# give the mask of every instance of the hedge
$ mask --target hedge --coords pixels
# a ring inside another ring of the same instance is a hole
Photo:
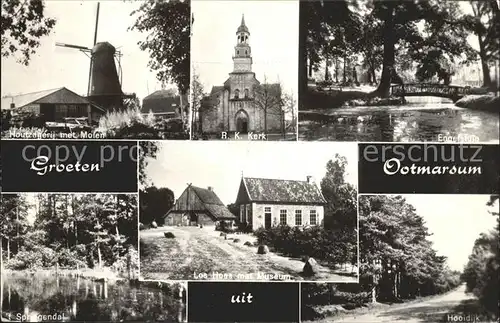
[[[287,256],[298,257],[309,256],[319,260],[324,260],[333,264],[342,264],[352,262],[357,255],[356,248],[356,236],[354,230],[352,232],[331,230],[318,227],[303,228],[282,225],[266,229],[261,228],[253,232],[257,237],[259,243],[268,245],[270,248]]]

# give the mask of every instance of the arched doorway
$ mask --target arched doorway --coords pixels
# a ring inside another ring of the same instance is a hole
[[[235,115],[235,119],[236,131],[239,132],[243,133],[247,133],[249,129],[249,123],[248,114],[243,110],[239,110]]]

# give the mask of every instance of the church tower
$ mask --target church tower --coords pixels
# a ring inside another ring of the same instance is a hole
[[[251,72],[252,59],[251,54],[251,49],[249,43],[249,30],[245,24],[244,15],[242,15],[241,23],[236,32],[237,38],[237,44],[235,47],[235,55],[233,56],[234,68],[234,72]]]

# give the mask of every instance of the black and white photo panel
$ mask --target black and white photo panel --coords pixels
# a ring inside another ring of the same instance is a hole
[[[304,1],[300,2],[299,73],[299,97],[298,140],[315,140],[380,142],[407,142],[411,141],[499,143],[499,62],[498,1],[392,1]]]
[[[153,321],[186,322],[186,284],[182,282],[139,282],[138,229],[138,194],[71,194],[47,193],[1,194],[0,223],[2,230],[0,249],[1,280],[0,287],[2,322],[56,322],[107,321],[112,322],[135,321]]]
[[[358,282],[357,183],[357,145],[350,143],[288,143],[199,141],[181,142],[168,141],[152,147],[140,163],[141,184],[140,191],[139,235],[140,271],[141,279],[166,280],[258,281],[299,281]]]
[[[499,230],[498,195],[359,195],[359,205],[360,279],[358,284],[329,284],[301,283],[301,318],[302,322],[463,322],[498,322],[498,279],[499,257],[498,238]]]
[[[299,0],[279,1],[214,1],[192,0],[191,74],[192,140],[248,140],[293,141],[297,139],[296,125],[297,121],[298,77],[297,76]]]
[[[25,139],[189,139],[190,125],[188,94],[190,78],[190,36],[191,12],[189,0],[162,1],[151,0],[137,1],[6,1],[2,6],[2,62],[1,112],[2,138]],[[18,25],[26,26],[24,30],[19,30]]]

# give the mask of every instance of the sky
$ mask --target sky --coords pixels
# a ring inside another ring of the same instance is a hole
[[[481,233],[488,232],[494,228],[496,218],[487,212],[494,210],[498,211],[498,199],[495,206],[491,207],[485,206],[489,199],[489,195],[403,195],[407,201],[416,208],[416,213],[423,217],[429,230],[433,235],[429,237],[439,255],[448,256],[448,264],[452,270],[462,270],[467,262],[475,241]]]
[[[156,187],[167,187],[173,191],[176,199],[180,196],[188,184],[204,188],[211,186],[219,197],[226,205],[235,202],[242,174],[247,177],[296,180],[305,181],[307,176],[313,176],[318,186],[326,171],[326,165],[329,160],[333,159],[336,153],[346,157],[348,162],[346,180],[357,187],[357,145],[353,143],[315,142],[263,142],[241,141],[237,142],[201,141],[180,142],[172,141],[161,142],[161,149],[156,159],[150,159],[146,169],[146,173]]]
[[[63,86],[81,95],[87,95],[88,78],[90,59],[83,53],[75,49],[54,46],[56,42],[92,47],[93,43],[97,5],[97,1],[53,0],[46,0],[45,15],[57,19],[56,24],[51,34],[41,38],[41,45],[27,67],[20,64],[13,58],[1,58],[2,79],[1,95],[12,95],[56,88]],[[135,31],[127,31],[127,28],[133,25],[135,18],[130,16],[131,12],[139,7],[140,3],[116,0],[100,1],[99,20],[97,42],[108,41],[122,52],[123,56],[121,60],[123,75],[122,90],[127,93],[135,92],[140,99],[156,90],[161,89],[161,84],[156,80],[155,73],[150,71],[147,65],[149,60],[148,53],[140,50],[137,42],[143,39],[147,36]]]
[[[250,33],[249,39],[253,60],[252,70],[256,73],[256,78],[263,83],[265,75],[268,82],[281,82],[285,91],[293,93],[297,98],[298,74],[298,26],[299,8],[297,0],[265,1],[196,1],[192,0],[191,5],[194,21],[192,28],[191,51],[191,62],[193,67],[198,74],[206,92],[210,93],[212,86],[222,85],[229,77],[228,73],[233,72],[233,63],[232,58],[237,40],[236,32],[240,24],[243,13]]]

